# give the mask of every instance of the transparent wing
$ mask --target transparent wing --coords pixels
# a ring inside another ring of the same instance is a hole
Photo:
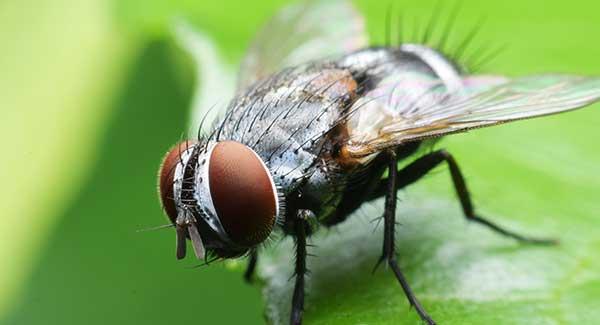
[[[341,54],[367,46],[367,39],[363,18],[350,2],[342,0],[312,0],[285,7],[281,10],[266,24],[253,41],[242,63],[238,81],[238,90],[242,90],[261,78],[287,67],[337,54]]]
[[[483,79],[473,78],[469,80],[471,87],[478,87],[476,91],[467,91],[467,96],[438,96],[436,100],[431,100],[429,104],[421,106],[409,105],[391,115],[384,118],[378,129],[377,136],[367,139],[350,138],[348,145],[348,152],[355,157],[364,157],[393,146],[412,141],[466,131],[470,129],[485,127],[518,120],[554,114],[583,107],[600,100],[600,78],[569,75],[558,75],[554,74],[523,77],[510,80],[499,77]]]

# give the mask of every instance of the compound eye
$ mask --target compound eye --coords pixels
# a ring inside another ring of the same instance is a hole
[[[258,155],[250,148],[240,143],[232,141],[224,141],[216,144],[211,155],[209,165],[209,184],[211,196],[216,212],[224,229],[232,241],[239,245],[246,247],[251,247],[260,243],[268,237],[274,226],[277,213],[278,197],[274,183],[266,166]]]
[[[174,224],[177,217],[177,211],[174,199],[174,187],[173,189],[175,171],[181,160],[181,155],[193,146],[196,143],[193,141],[185,141],[176,145],[170,149],[163,159],[162,163],[159,170],[159,194],[163,208],[172,223]]]

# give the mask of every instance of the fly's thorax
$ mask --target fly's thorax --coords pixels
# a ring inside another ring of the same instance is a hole
[[[231,139],[244,144],[251,148],[262,157],[283,192],[287,194],[295,190],[300,183],[306,179],[316,163],[323,155],[322,145],[327,142],[332,131],[340,121],[350,103],[356,99],[357,84],[349,70],[336,68],[332,63],[323,63],[317,66],[311,65],[301,66],[259,82],[243,95],[236,97],[231,104],[227,115],[218,124],[223,138]]]
[[[186,236],[192,240],[195,250],[204,248],[220,257],[230,257],[242,255],[249,249],[265,241],[271,233],[280,214],[282,202],[275,182],[261,157],[248,147],[236,141],[222,141],[203,144],[196,143],[192,145],[178,145],[168,153],[161,168],[160,177],[160,194],[164,209],[172,223],[179,229],[187,229]]]

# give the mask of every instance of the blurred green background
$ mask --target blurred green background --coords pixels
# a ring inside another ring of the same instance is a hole
[[[175,44],[169,28],[174,17],[183,17],[213,37],[228,63],[237,64],[255,30],[286,1],[123,0],[117,1],[7,0],[0,2],[0,111],[0,142],[3,153],[0,165],[2,221],[0,225],[0,324],[160,324],[263,323],[263,304],[259,287],[244,285],[240,272],[226,270],[222,265],[193,269],[194,261],[176,262],[174,258],[174,236],[170,230],[142,233],[135,230],[165,223],[156,196],[156,170],[163,154],[185,131],[194,80],[192,62]],[[580,112],[473,133],[446,142],[466,168],[478,201],[511,220],[553,233],[569,232],[573,238],[587,238],[586,247],[598,247],[600,219],[595,217],[600,207],[599,143],[600,107],[596,106]],[[529,1],[485,1],[465,0],[455,34],[464,35],[482,15],[488,17],[478,44],[509,44],[508,49],[484,71],[514,75],[547,71],[600,74],[600,3],[590,0],[575,0],[567,2]],[[373,40],[382,40],[387,1],[356,1],[357,6],[365,13]],[[410,16],[426,21],[435,5],[433,1],[396,1]],[[436,177],[430,193],[451,198],[445,176]],[[549,220],[542,214],[550,212],[562,218]],[[551,208],[560,201],[560,212]],[[528,218],[518,221],[525,212]]]

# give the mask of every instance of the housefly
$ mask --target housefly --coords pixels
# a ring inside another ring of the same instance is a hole
[[[298,325],[302,321],[308,238],[318,226],[331,227],[344,221],[365,202],[385,197],[383,249],[379,262],[389,266],[411,304],[424,322],[435,324],[413,293],[398,264],[395,252],[395,215],[398,190],[418,181],[438,165],[446,164],[466,218],[501,234],[523,242],[550,244],[551,240],[531,238],[508,230],[476,213],[459,166],[449,151],[440,150],[418,155],[420,148],[433,139],[478,128],[568,111],[592,104],[600,99],[600,78],[560,74],[535,75],[516,78],[473,74],[456,59],[467,45],[466,41],[452,54],[446,50],[444,36],[434,45],[429,39],[433,29],[428,27],[420,42],[400,41],[397,45],[368,46],[362,17],[345,1],[315,1],[287,7],[277,14],[258,35],[243,62],[235,95],[220,118],[214,121],[210,130],[174,146],[165,157],[159,173],[159,190],[163,207],[176,231],[178,259],[185,258],[188,239],[197,258],[207,260],[249,257],[246,279],[252,276],[260,246],[277,232],[292,236],[295,242],[295,285],[290,322]],[[398,161],[411,158],[411,162],[399,169]]]

